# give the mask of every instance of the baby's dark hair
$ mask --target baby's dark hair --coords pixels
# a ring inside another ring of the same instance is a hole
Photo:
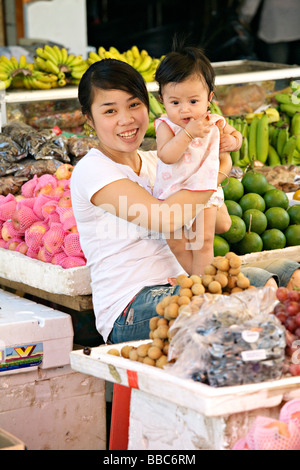
[[[208,88],[209,93],[214,91],[215,83],[215,72],[210,62],[201,49],[193,46],[174,46],[173,50],[167,54],[165,56],[160,63],[155,74],[155,79],[159,85],[159,93],[161,96],[164,85],[172,82],[179,83],[183,81],[192,75],[196,74],[203,78]]]
[[[114,89],[124,91],[141,100],[149,111],[149,98],[147,89],[143,78],[140,73],[127,63],[113,59],[104,59],[91,65],[81,78],[78,91],[78,97],[81,107],[82,113],[85,115],[91,115],[91,108],[93,101],[95,89],[111,90]]]

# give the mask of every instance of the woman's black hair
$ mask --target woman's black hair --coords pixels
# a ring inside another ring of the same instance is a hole
[[[159,94],[161,95],[163,86],[171,82],[180,83],[189,77],[194,74],[198,75],[204,79],[208,87],[209,93],[214,91],[215,83],[215,72],[209,60],[201,49],[193,46],[185,46],[175,41],[173,44],[173,50],[164,56],[156,71],[155,78],[159,85]]]
[[[149,98],[147,89],[143,78],[139,72],[127,63],[113,59],[104,59],[91,65],[81,78],[78,91],[78,96],[81,108],[83,114],[91,116],[91,106],[93,102],[95,88],[106,90],[110,90],[114,89],[118,90],[122,90],[141,100],[149,111]]]

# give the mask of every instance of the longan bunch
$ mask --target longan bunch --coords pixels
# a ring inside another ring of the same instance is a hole
[[[224,257],[219,256],[215,257],[212,263],[204,268],[204,274],[202,277],[202,283],[205,288],[205,292],[215,294],[230,295],[231,293],[240,292],[246,289],[255,287],[250,285],[250,281],[241,271],[241,260],[239,256],[232,252],[228,252]]]

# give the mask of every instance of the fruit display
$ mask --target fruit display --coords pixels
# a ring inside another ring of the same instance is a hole
[[[102,46],[99,47],[97,52],[90,52],[86,62],[90,65],[94,63],[103,59],[110,58],[115,59],[126,62],[140,72],[146,82],[150,82],[154,80],[155,73],[158,65],[161,59],[155,58],[149,55],[148,51],[144,49],[140,51],[138,47],[135,45],[129,49],[121,53],[118,49],[112,46],[107,50]]]
[[[0,196],[0,248],[11,250],[41,261],[58,265],[65,269],[85,265],[86,261],[80,245],[79,237],[71,203],[70,186],[70,179],[73,168],[70,164],[65,163],[60,165],[54,174],[45,174],[40,177],[35,176],[22,185],[20,194],[16,196],[9,194],[5,196]]]
[[[276,292],[278,302],[274,309],[274,313],[287,330],[287,334],[286,336],[287,342],[286,353],[289,360],[288,368],[291,375],[296,376],[300,375],[300,291],[288,289],[285,287],[279,287]]]
[[[158,98],[156,98],[154,94],[150,92],[148,92],[149,100],[149,123],[145,136],[155,138],[155,129],[154,125],[155,119],[159,117],[165,113],[165,109],[163,105]]]
[[[136,45],[121,53],[116,48],[112,46],[107,50],[102,46],[99,47],[97,52],[90,52],[86,60],[80,55],[69,54],[66,48],[62,47],[46,45],[45,46],[36,48],[33,63],[28,63],[25,55],[22,55],[18,61],[14,55],[9,58],[4,55],[0,56],[0,89],[41,89],[45,90],[58,87],[63,87],[69,85],[77,86],[82,76],[91,64],[106,58],[112,58],[126,62],[131,65],[140,72],[146,82],[153,81],[156,70],[161,58],[154,58],[144,49],[140,51]]]
[[[214,254],[223,256],[227,252],[232,251],[239,255],[267,250],[280,249],[290,246],[300,245],[300,230],[299,219],[300,205],[289,206],[289,199],[285,192],[270,185],[263,174],[253,171],[247,171],[241,180],[230,176],[228,185],[223,187],[225,201],[232,223],[230,229],[225,233],[215,236],[214,245]]]
[[[189,276],[182,274],[175,281],[180,287],[178,295],[166,296],[162,301],[157,304],[156,309],[158,316],[152,317],[149,322],[150,332],[149,337],[152,341],[148,343],[137,346],[127,345],[122,348],[120,352],[115,348],[108,349],[108,353],[144,363],[156,367],[162,368],[168,363],[168,352],[171,339],[170,329],[176,319],[185,309],[193,299],[199,300],[204,293],[229,295],[237,292],[241,292],[254,287],[250,285],[249,280],[240,272],[241,261],[239,257],[233,253],[227,253],[226,257],[216,257],[211,265],[206,266],[204,276],[193,275]],[[198,308],[199,304],[194,304]]]

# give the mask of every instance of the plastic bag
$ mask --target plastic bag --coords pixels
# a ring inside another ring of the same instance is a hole
[[[187,306],[173,324],[170,330],[172,338],[169,349],[168,361],[176,361],[167,369],[170,373],[185,378],[190,378],[216,387],[238,385],[276,379],[281,378],[285,357],[285,329],[272,312],[277,301],[275,288],[270,287],[265,287],[254,289],[250,289],[227,296],[207,294],[198,297]]]
[[[27,156],[25,151],[15,142],[14,142],[12,138],[4,134],[0,134],[0,159],[2,159],[8,162],[15,162],[26,157]]]

